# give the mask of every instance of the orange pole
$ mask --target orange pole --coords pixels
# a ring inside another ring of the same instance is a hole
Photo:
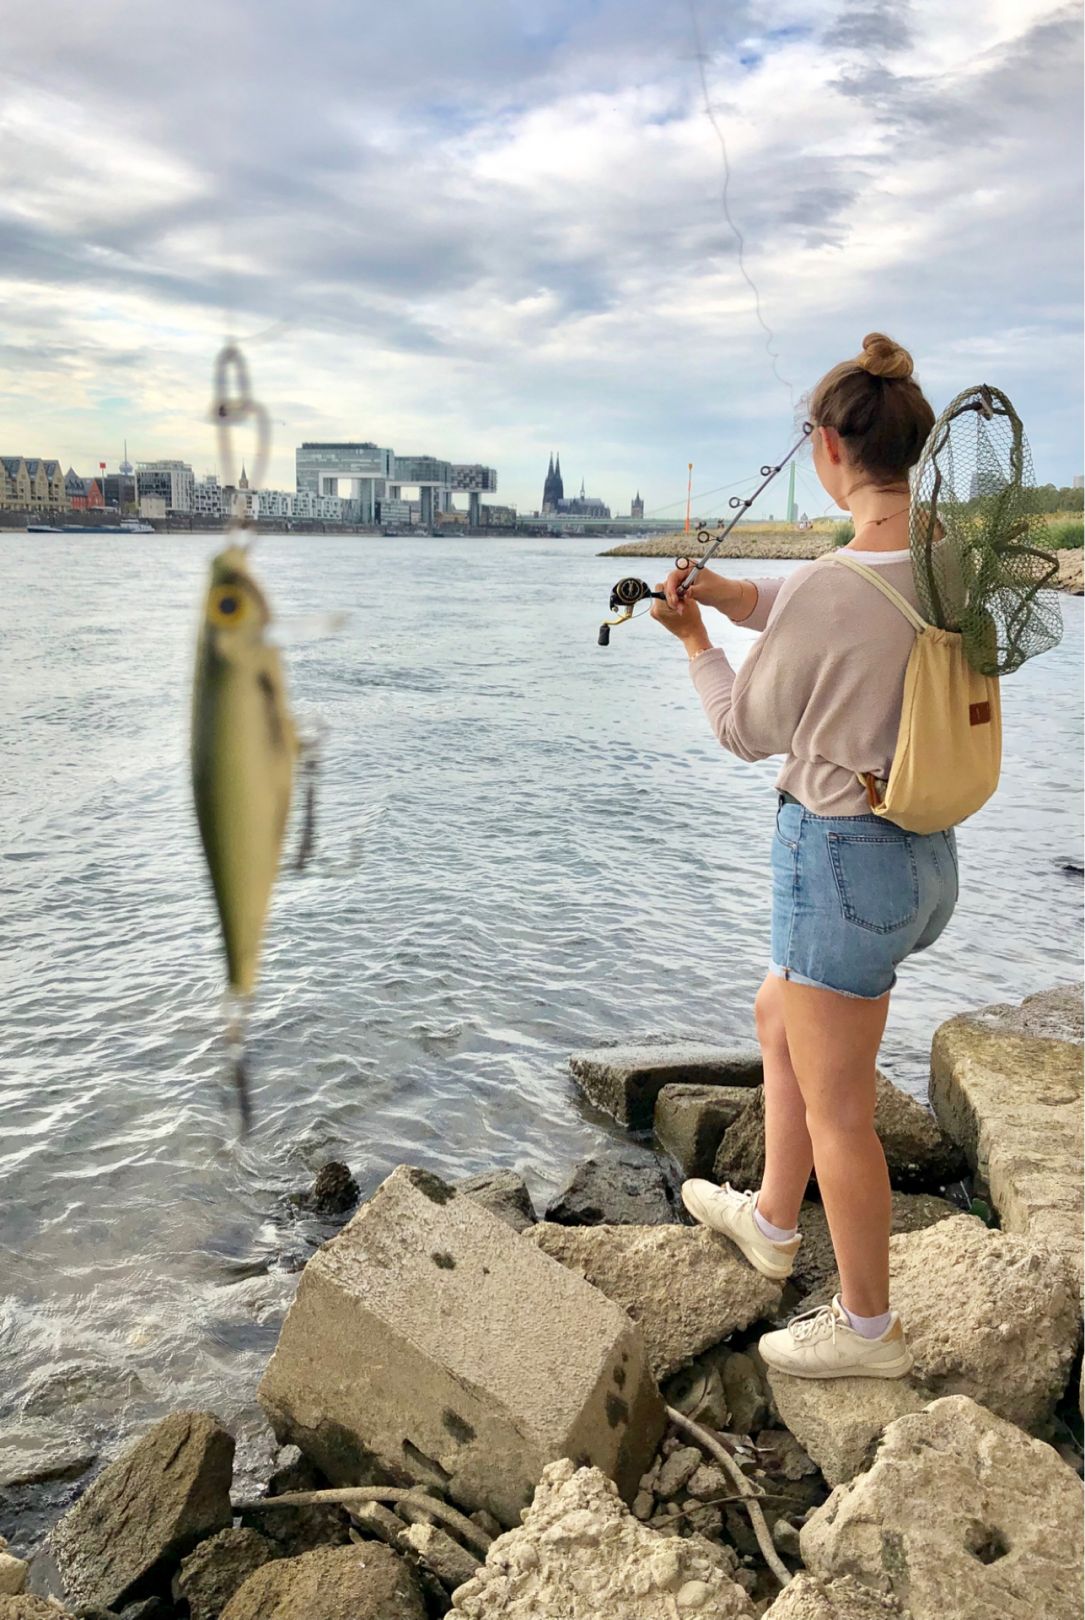
[[[691,461],[688,465],[687,496],[687,504],[685,522],[685,533],[689,534],[690,526],[691,490],[693,463]]]

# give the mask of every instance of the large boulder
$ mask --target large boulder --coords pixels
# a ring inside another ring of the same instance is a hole
[[[552,1200],[544,1213],[547,1221],[565,1225],[655,1225],[675,1223],[677,1218],[669,1198],[665,1178],[656,1162],[627,1155],[588,1159],[576,1167],[566,1185]]]
[[[199,1540],[231,1525],[230,1496],[235,1439],[212,1416],[198,1412],[182,1412],[163,1419],[126,1452],[104,1470],[52,1531],[51,1548],[71,1602],[119,1609],[130,1601],[168,1589],[177,1565]]]
[[[915,1360],[914,1380],[938,1394],[964,1393],[1025,1429],[1044,1427],[1066,1386],[1080,1329],[1073,1280],[1062,1258],[1025,1238],[990,1229],[973,1216],[962,1214],[920,1231],[890,1238],[891,1299],[901,1315]]]
[[[522,1241],[535,1244],[566,1267],[571,1268],[624,1310],[639,1325],[656,1378],[666,1377],[733,1332],[775,1312],[781,1297],[781,1286],[757,1273],[724,1237],[703,1228],[609,1226],[589,1228],[563,1227],[541,1222]]]
[[[0,1536],[0,1596],[17,1596],[23,1593],[29,1573],[29,1566],[28,1562],[11,1554],[7,1549],[8,1543]]]
[[[502,1221],[427,1172],[399,1167],[344,1229],[318,1252],[307,1266],[258,1395],[280,1439],[295,1442],[335,1485],[379,1479],[437,1485],[468,1511],[485,1508],[505,1524],[516,1522],[548,1460],[568,1454],[598,1464],[631,1496],[663,1430],[663,1411],[640,1332],[616,1305],[532,1246],[533,1231],[521,1237]]]
[[[216,1620],[232,1596],[256,1570],[278,1557],[278,1548],[254,1530],[229,1528],[204,1541],[184,1560],[173,1582],[173,1597],[187,1604],[188,1620]]]
[[[605,1620],[726,1620],[753,1620],[754,1611],[744,1590],[731,1579],[725,1556],[702,1538],[663,1537],[634,1518],[621,1503],[611,1482],[596,1469],[577,1467],[564,1458],[546,1468],[531,1507],[525,1512],[523,1525],[495,1541],[479,1574],[454,1593],[453,1608],[465,1620]]]
[[[654,1115],[654,1134],[660,1146],[675,1162],[685,1177],[706,1177],[711,1175],[717,1151],[724,1133],[750,1102],[751,1089],[748,1085],[732,1086],[697,1084],[668,1084],[661,1089],[656,1100]]]
[[[283,1559],[263,1566],[247,1579],[222,1611],[221,1620],[426,1620],[425,1606],[416,1581],[404,1560],[381,1543],[368,1541],[347,1547],[317,1549],[294,1559]]]
[[[939,1127],[934,1117],[911,1096],[900,1090],[879,1073],[876,1078],[875,1126],[883,1146],[892,1186],[904,1191],[942,1187],[960,1177],[966,1166],[963,1152]],[[725,1132],[716,1155],[713,1175],[718,1182],[728,1181],[742,1190],[759,1188],[765,1166],[763,1088],[752,1094],[748,1106]],[[812,1177],[808,1191],[816,1192],[816,1182]]]
[[[518,1173],[510,1170],[493,1170],[468,1177],[453,1184],[459,1194],[472,1198],[491,1213],[504,1220],[518,1232],[535,1223],[536,1215],[526,1183]]]
[[[1080,1620],[1082,1577],[1082,1494],[1080,1481],[1055,1450],[963,1396],[938,1399],[923,1411],[890,1423],[870,1469],[836,1490],[803,1527],[799,1538],[803,1560],[813,1574],[827,1580],[850,1575],[869,1587],[895,1597],[914,1620],[989,1620],[995,1615],[1043,1616],[1045,1620]]]
[[[56,1603],[41,1597],[27,1594],[20,1595],[0,1595],[0,1620],[72,1620],[69,1611],[62,1608]]]
[[[1074,1360],[1079,1325],[1073,1277],[1062,1257],[1023,1238],[991,1229],[972,1215],[958,1214],[919,1231],[890,1238],[890,1297],[901,1317],[915,1363],[907,1381],[924,1397],[964,1393],[1024,1428],[1043,1432],[1064,1389]],[[835,1278],[802,1302],[804,1309],[827,1301],[839,1285]],[[807,1392],[800,1397],[812,1423],[819,1421],[811,1405],[817,1397]],[[834,1409],[828,1397],[822,1407],[826,1420]]]
[[[674,1083],[695,1083],[728,1086],[759,1086],[763,1076],[760,1050],[751,1046],[731,1047],[657,1037],[633,1043],[602,1046],[572,1055],[569,1061],[572,1075],[589,1101],[632,1130],[651,1129],[655,1102],[662,1087]]]
[[[788,1376],[769,1368],[766,1374],[780,1419],[818,1466],[831,1487],[853,1478],[869,1459],[875,1441],[892,1420],[925,1407],[925,1399],[909,1381],[857,1377],[811,1379]]]
[[[790,1279],[803,1295],[828,1288],[830,1293],[838,1291],[839,1281],[831,1236],[824,1207],[814,1199],[802,1203],[799,1222],[802,1238]],[[891,1233],[916,1231],[961,1214],[960,1207],[934,1194],[895,1192],[891,1193]]]
[[[909,1620],[895,1599],[877,1592],[848,1575],[828,1582],[823,1581],[801,1570],[764,1613],[763,1620]],[[944,1620],[953,1620],[948,1614]]]
[[[1083,1071],[1082,1052],[1082,987],[1075,984],[1030,997],[1019,1006],[993,1005],[948,1021],[937,1030],[932,1043],[930,1100],[943,1127],[963,1148],[974,1173],[998,1212],[1003,1230],[1031,1237],[1061,1252],[1074,1268],[1080,1286],[1082,1278]]]

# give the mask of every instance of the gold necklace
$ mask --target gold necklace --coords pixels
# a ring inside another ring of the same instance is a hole
[[[859,529],[856,534],[864,532],[867,527],[874,526],[880,526],[893,518],[909,511],[910,507],[910,502],[908,506],[877,520],[867,520]]]

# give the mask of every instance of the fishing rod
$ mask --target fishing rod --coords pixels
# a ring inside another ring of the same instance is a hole
[[[676,567],[687,572],[678,590],[680,597],[687,594],[697,573],[703,570],[735,526],[773,480],[800,450],[813,431],[813,423],[804,422],[802,435],[778,464],[766,464],[761,467],[762,484],[748,497],[732,496],[728,504],[736,511],[726,526],[721,526],[708,548],[699,558],[677,557]],[[617,617],[602,622],[598,634],[598,645],[609,646],[611,627],[627,622],[634,617],[634,609],[639,602],[651,599],[665,599],[663,591],[653,591],[645,581],[631,576],[618,580],[611,593],[608,606]],[[701,527],[697,534],[698,543],[709,541],[709,530]]]

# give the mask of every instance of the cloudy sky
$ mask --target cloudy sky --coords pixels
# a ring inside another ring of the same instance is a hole
[[[97,0],[14,0],[0,57],[1,451],[55,455],[83,470],[120,457],[184,456],[200,473],[216,465],[208,412],[212,355],[226,330],[246,339],[255,387],[276,421],[272,483],[293,488],[293,447],[304,438],[371,438],[398,451],[495,464],[503,497],[534,510],[550,449],[560,449],[567,492],[582,479],[619,512],[639,486],[649,510],[681,509],[689,459],[697,491],[732,483],[787,446],[804,389],[876,327],[908,344],[935,405],[977,380],[1005,386],[1024,416],[1040,481],[1066,482],[1081,469],[1081,7],[1029,0],[583,0]],[[775,342],[775,372],[722,208],[723,154],[703,101],[699,63],[731,158],[730,204]],[[821,510],[807,470],[802,503]]]

